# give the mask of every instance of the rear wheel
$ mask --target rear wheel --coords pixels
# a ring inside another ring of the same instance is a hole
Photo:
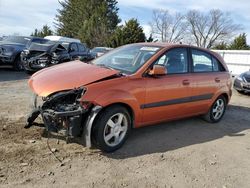
[[[95,122],[93,132],[94,137],[96,146],[103,151],[108,152],[112,152],[118,149],[123,145],[127,138],[129,134],[131,127],[131,118],[128,112],[125,107],[119,106],[114,106],[108,108],[101,112]]]
[[[209,112],[204,116],[204,119],[209,122],[211,123],[215,123],[219,122],[222,118],[224,114],[226,109],[226,105],[227,105],[225,97],[221,96],[219,97],[218,97],[210,108]]]

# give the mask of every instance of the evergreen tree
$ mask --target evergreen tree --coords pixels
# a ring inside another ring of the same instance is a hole
[[[222,50],[227,50],[228,49],[228,45],[224,42],[222,42],[218,44],[213,47],[213,49]]]
[[[48,25],[44,25],[41,30],[35,29],[35,30],[32,34],[31,32],[31,36],[42,37],[48,36],[49,35],[53,35],[53,32]]]
[[[72,37],[81,39],[83,43],[84,41],[88,46],[92,47],[97,46],[106,45],[110,37],[113,33],[117,26],[120,21],[118,15],[117,0],[66,0],[64,1],[60,1],[62,8],[58,10],[58,14],[56,16],[56,21],[57,33],[62,36]]]
[[[244,33],[242,34],[241,34],[237,37],[236,37],[232,43],[229,48],[231,50],[249,50],[250,48],[247,44],[247,41],[246,36],[248,36]]]
[[[31,33],[31,36],[38,36],[38,29],[35,29],[35,31]]]
[[[138,22],[137,19],[130,19],[129,21],[125,22],[125,25],[123,26],[118,27],[115,32],[110,41],[110,45],[113,47],[115,47],[123,45],[132,43],[145,42],[146,38],[142,28]]]
[[[137,19],[130,19],[129,21],[125,23],[125,25],[123,29],[124,40],[125,44],[135,43],[140,42],[145,42],[146,37],[145,36],[143,29],[139,24]]]

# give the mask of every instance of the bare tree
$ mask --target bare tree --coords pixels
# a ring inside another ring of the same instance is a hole
[[[185,16],[179,13],[174,14],[176,15],[172,15],[166,10],[161,9],[159,10],[154,10],[153,12],[153,16],[152,21],[150,24],[153,36],[156,38],[158,38],[163,42],[179,42],[183,39],[185,30],[186,28],[184,18],[185,20]]]
[[[200,47],[209,48],[210,48],[218,42],[222,42],[222,41],[230,39],[236,32],[242,29],[243,28],[239,25],[234,23],[229,13],[223,13],[222,11],[218,10],[212,10],[207,13],[202,13],[196,10],[192,10],[187,13],[186,18],[187,23],[188,27],[189,35],[191,34],[191,38],[187,37],[192,40],[195,40],[196,45]]]

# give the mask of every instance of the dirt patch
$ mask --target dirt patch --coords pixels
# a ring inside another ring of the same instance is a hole
[[[29,112],[32,95],[27,85],[27,76],[23,73],[18,73],[7,71],[0,71],[0,91],[1,95],[0,102],[0,187],[107,187],[228,187],[249,187],[250,181],[250,96],[234,93],[226,114],[222,121],[217,124],[209,124],[198,118],[192,118],[138,129],[133,131],[123,148],[112,154],[103,154],[98,150],[89,150],[76,143],[66,144],[63,139],[48,138],[43,129],[38,127],[33,127],[27,130],[22,128],[25,124],[25,116]],[[53,155],[49,149],[47,142],[54,152]],[[56,157],[63,162],[57,161]]]

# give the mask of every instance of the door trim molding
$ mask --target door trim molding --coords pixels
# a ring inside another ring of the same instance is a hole
[[[144,104],[140,105],[140,107],[141,109],[150,108],[165,106],[177,104],[193,102],[205,100],[208,100],[212,98],[213,96],[213,94],[211,93],[207,93],[209,94],[206,94],[194,96],[187,97],[175,99],[163,101],[156,102],[152,103]]]

